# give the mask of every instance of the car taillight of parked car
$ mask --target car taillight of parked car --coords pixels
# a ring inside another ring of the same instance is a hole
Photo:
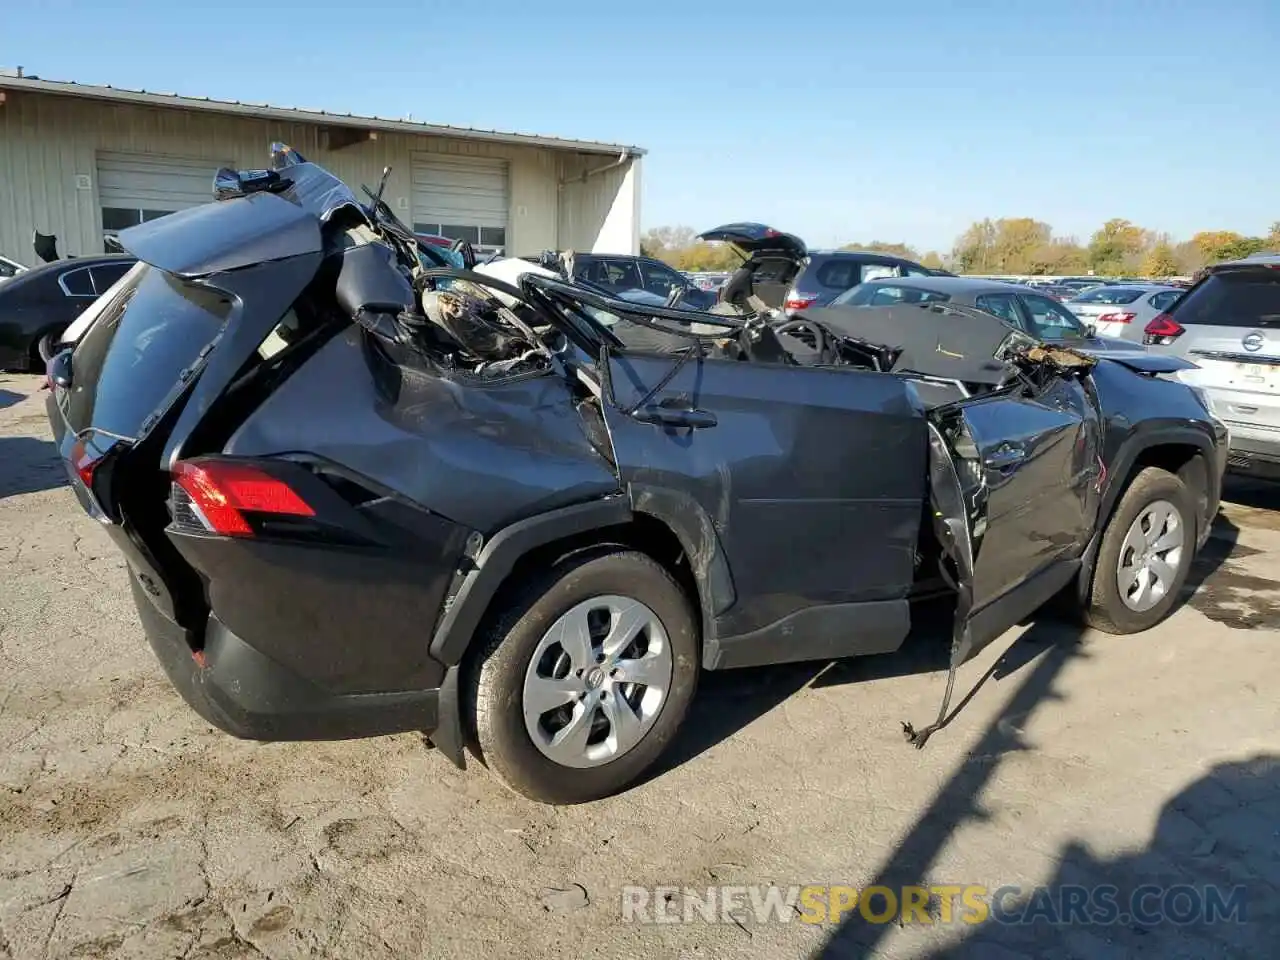
[[[785,300],[784,306],[786,310],[803,310],[807,309],[817,301],[818,296],[806,296],[792,295]]]
[[[1131,312],[1113,312],[1099,315],[1096,322],[1101,323],[1115,323],[1128,324],[1133,322],[1136,318],[1136,314]]]
[[[1143,345],[1166,345],[1170,343],[1184,332],[1184,328],[1168,314],[1160,314],[1151,320],[1144,329]]]

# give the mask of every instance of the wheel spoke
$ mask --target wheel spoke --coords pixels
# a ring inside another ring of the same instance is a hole
[[[654,687],[665,690],[671,679],[671,665],[668,658],[655,654],[650,654],[639,658],[618,660],[615,665],[620,672],[618,683],[635,683],[644,687]]]
[[[1145,533],[1146,544],[1151,545],[1164,534],[1166,525],[1173,515],[1172,509],[1161,501],[1153,505],[1147,512],[1147,518],[1149,525]]]
[[[596,708],[579,704],[568,723],[555,734],[549,744],[544,745],[544,752],[552,759],[567,766],[579,766],[587,749],[587,742],[591,733],[592,721]]]
[[[609,743],[614,753],[619,754],[626,752],[638,742],[644,731],[643,724],[626,699],[615,692],[602,702],[601,707],[610,724]]]
[[[559,636],[555,638],[570,658],[574,670],[585,670],[595,663],[595,655],[590,635],[587,606],[581,606],[562,619],[559,624]]]
[[[1176,568],[1165,560],[1154,556],[1150,561],[1151,572],[1156,582],[1159,586],[1159,597],[1169,592],[1174,582],[1176,575]]]
[[[1183,532],[1181,526],[1176,524],[1176,518],[1174,523],[1170,525],[1169,529],[1156,539],[1152,545],[1152,549],[1160,554],[1183,545]]]
[[[1120,555],[1122,559],[1128,556],[1141,554],[1146,548],[1147,544],[1145,534],[1141,527],[1140,522],[1135,522],[1128,532],[1122,544]]]
[[[612,621],[609,632],[602,644],[602,649],[607,661],[611,662],[627,649],[637,636],[649,623],[652,615],[647,607],[640,603],[632,602],[612,611]]]
[[[536,717],[540,717],[549,711],[575,700],[582,687],[581,681],[571,674],[566,678],[556,679],[534,675],[528,678],[524,690],[524,707],[526,712]]]
[[[1137,570],[1130,587],[1130,591],[1136,586],[1136,591],[1130,592],[1129,596],[1135,606],[1141,608],[1146,604],[1152,580],[1151,572],[1148,566],[1144,565]]]

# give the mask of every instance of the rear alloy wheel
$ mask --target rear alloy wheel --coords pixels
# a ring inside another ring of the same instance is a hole
[[[1085,613],[1089,625],[1114,634],[1134,633],[1150,628],[1167,616],[1187,578],[1196,543],[1196,523],[1195,500],[1180,478],[1155,467],[1142,470],[1124,493],[1104,533],[1094,569],[1090,598]]]
[[[474,748],[484,762],[512,789],[532,799],[553,803],[581,803],[613,794],[639,777],[665,748],[684,719],[696,685],[698,667],[696,626],[687,596],[664,569],[644,554],[622,550],[573,555],[554,567],[500,615],[473,670]]]

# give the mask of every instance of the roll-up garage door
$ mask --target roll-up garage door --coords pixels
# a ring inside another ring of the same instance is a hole
[[[468,240],[478,251],[486,253],[506,248],[509,204],[508,170],[506,161],[483,158],[459,157],[422,153],[412,156],[412,206],[415,232]]]
[[[213,177],[220,166],[235,166],[226,161],[104,152],[97,156],[99,199],[101,205],[104,235],[111,236],[130,226],[211,201]]]

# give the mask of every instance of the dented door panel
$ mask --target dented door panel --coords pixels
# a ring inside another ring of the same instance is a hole
[[[1097,483],[1100,473],[1100,424],[1096,402],[1085,378],[1065,376],[1053,380],[1035,396],[1004,395],[982,398],[935,413],[941,443],[934,441],[934,457],[945,447],[953,460],[955,490],[945,495],[963,501],[971,556],[967,563],[971,571],[971,613],[975,613],[1006,597],[1053,566],[1076,561],[1087,543],[1098,513]],[[935,467],[935,508],[938,509],[938,472]]]
[[[624,413],[672,370],[672,357],[629,355],[612,358],[611,374],[618,406],[604,405],[622,482],[651,488],[688,491],[710,519],[729,562],[739,602],[717,623],[722,636],[760,630],[807,606],[905,598],[912,582],[927,475],[926,422],[905,384],[897,378],[860,371],[777,366],[718,360],[689,361],[649,402],[672,410],[699,411],[706,426],[684,427],[643,422]]]

